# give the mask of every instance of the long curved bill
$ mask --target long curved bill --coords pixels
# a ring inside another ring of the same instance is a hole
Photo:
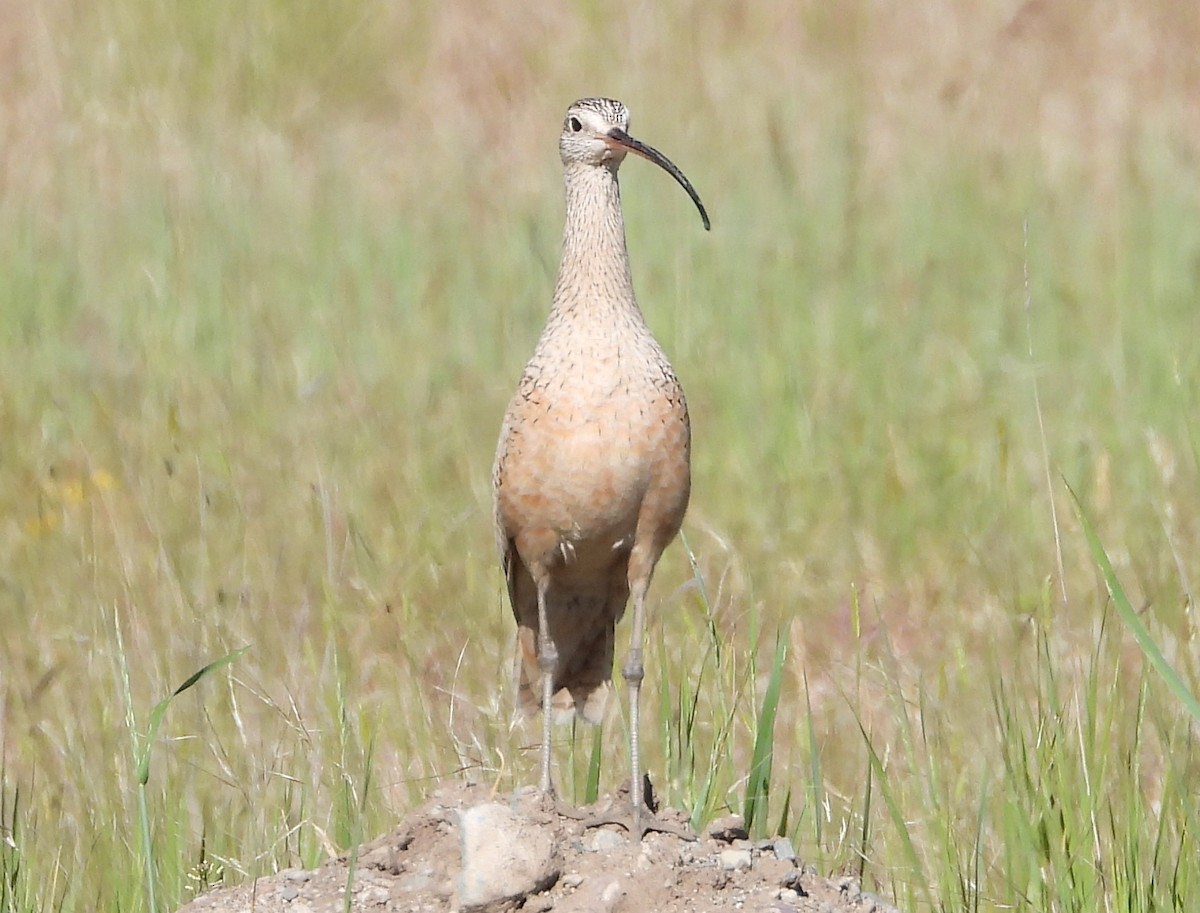
[[[675,179],[689,195],[699,211],[705,230],[711,230],[709,217],[698,194],[686,176],[664,155],[652,147],[634,138],[618,127],[613,127],[607,133],[607,138],[612,142],[658,165]]]

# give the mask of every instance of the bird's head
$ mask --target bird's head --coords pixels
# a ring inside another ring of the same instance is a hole
[[[578,100],[567,109],[559,142],[560,156],[565,166],[581,165],[593,167],[606,167],[615,173],[628,152],[632,152],[654,163],[666,171],[683,187],[698,208],[706,231],[711,227],[708,215],[697,193],[683,173],[664,155],[652,147],[634,138],[628,133],[629,111],[622,102],[607,98],[593,97]]]

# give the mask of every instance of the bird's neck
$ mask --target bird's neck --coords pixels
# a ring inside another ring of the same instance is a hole
[[[561,263],[554,296],[554,309],[575,312],[580,310],[637,309],[632,285],[616,171],[605,167],[567,166],[565,173],[566,209],[565,229]]]

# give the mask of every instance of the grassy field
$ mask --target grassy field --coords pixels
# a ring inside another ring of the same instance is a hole
[[[168,909],[204,887],[320,860],[382,830],[444,779],[468,776],[506,790],[534,780],[537,728],[514,719],[509,667],[514,632],[491,539],[490,465],[501,414],[549,306],[562,220],[556,135],[564,106],[581,94],[612,94],[630,104],[634,134],[666,151],[692,178],[714,219],[708,236],[678,186],[637,160],[621,173],[635,279],[645,312],[687,388],[696,437],[692,512],[657,575],[645,706],[647,766],[666,799],[703,819],[747,802],[756,737],[774,756],[756,827],[792,834],[802,855],[827,870],[853,871],[906,910],[1185,911],[1200,903],[1200,723],[1152,668],[1111,600],[1067,488],[1075,490],[1142,622],[1191,692],[1200,691],[1195,585],[1200,578],[1200,220],[1197,163],[1200,15],[1187,2],[1119,2],[746,5],[593,3],[480,13],[472,2],[0,2],[0,826],[0,911],[147,909],[135,763],[153,706],[202,664],[249,644],[249,651],[174,700],[154,746],[146,794],[158,908]],[[557,755],[565,790],[582,800],[594,734],[564,731]],[[615,788],[627,767],[622,709],[603,727],[601,789]],[[774,682],[780,694],[773,730],[762,726]]]

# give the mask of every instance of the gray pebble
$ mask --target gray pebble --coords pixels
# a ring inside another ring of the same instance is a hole
[[[583,843],[583,850],[590,852],[607,852],[622,846],[626,843],[626,838],[614,831],[605,829],[599,829]]]
[[[383,906],[387,904],[391,898],[390,892],[385,888],[378,886],[371,886],[363,891],[358,899],[360,903],[366,906]]]
[[[734,814],[715,819],[709,826],[708,831],[709,836],[721,842],[729,843],[738,839],[746,839],[748,835],[743,816]]]
[[[620,899],[624,893],[624,889],[619,881],[614,879],[604,889],[601,895],[601,901],[604,905],[606,909],[612,909]]]
[[[432,890],[435,884],[434,880],[430,875],[418,872],[419,873],[411,873],[401,876],[396,883],[396,890],[403,893],[417,893]]]
[[[752,863],[751,851],[747,848],[732,848],[721,851],[719,856],[721,868],[726,871],[734,871],[750,868]]]
[[[796,854],[790,840],[786,837],[779,837],[772,843],[772,851],[777,858],[783,861],[796,861]]]

